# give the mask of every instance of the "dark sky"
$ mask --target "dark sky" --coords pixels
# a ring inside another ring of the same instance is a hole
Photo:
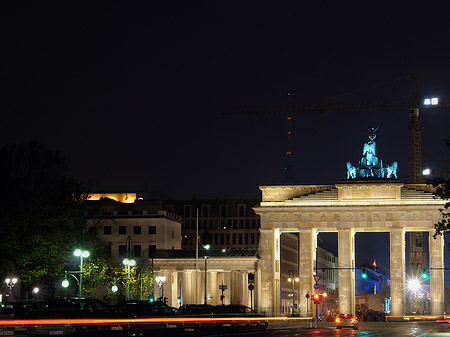
[[[59,151],[67,158],[72,174],[85,181],[91,180],[96,191],[161,191],[172,198],[260,197],[259,184],[281,184],[286,161],[287,141],[287,123],[283,115],[220,115],[229,107],[298,104],[323,104],[329,102],[361,102],[410,101],[412,96],[412,73],[418,74],[421,93],[438,95],[442,101],[450,100],[450,55],[448,11],[440,6],[412,2],[406,7],[394,4],[385,7],[380,3],[346,3],[317,1],[307,6],[300,1],[265,4],[258,2],[207,1],[203,2],[165,2],[156,6],[153,2],[110,4],[46,3],[16,4],[1,9],[2,34],[1,75],[4,86],[0,94],[3,119],[0,136],[0,145],[38,140]],[[302,184],[333,183],[346,177],[345,162],[359,160],[369,126],[379,126],[377,153],[385,162],[398,161],[400,176],[408,175],[408,111],[304,113],[293,115],[291,148],[297,181]],[[449,169],[448,151],[443,141],[449,134],[450,109],[436,108],[421,111],[425,160],[436,171]],[[337,100],[329,98],[356,91]]]
[[[443,101],[450,101],[450,56],[448,8],[428,2],[410,2],[407,6],[377,2],[274,2],[270,5],[244,1],[166,2],[156,5],[149,1],[133,4],[126,2],[113,4],[89,2],[89,6],[64,2],[36,2],[25,4],[17,2],[1,9],[2,40],[1,67],[2,89],[0,95],[2,116],[0,145],[38,140],[59,151],[67,158],[72,174],[85,181],[91,180],[95,191],[162,191],[164,196],[176,198],[260,197],[259,185],[282,183],[287,149],[287,124],[284,115],[220,115],[229,107],[299,104],[324,104],[328,102],[361,102],[410,101],[412,97],[412,73],[418,74],[421,96],[435,94]],[[297,182],[304,184],[334,183],[346,177],[346,161],[358,162],[367,133],[367,126],[379,126],[376,154],[386,162],[398,161],[400,177],[408,175],[408,110],[393,111],[306,113],[293,115],[291,148]],[[436,108],[422,111],[424,162],[437,172],[449,169],[449,152],[443,140],[449,135],[450,109]],[[337,99],[332,98],[350,92],[356,92]]]

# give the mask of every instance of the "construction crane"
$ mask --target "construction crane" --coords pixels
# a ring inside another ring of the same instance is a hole
[[[417,184],[423,183],[422,164],[422,128],[420,124],[419,113],[420,109],[427,108],[446,107],[450,107],[450,103],[442,103],[436,98],[426,98],[423,102],[419,102],[417,79],[417,75],[412,75],[413,83],[413,93],[411,102],[383,103],[340,103],[320,104],[310,105],[306,104],[302,105],[288,105],[257,107],[242,107],[225,112],[224,115],[241,114],[257,115],[264,114],[286,114],[290,116],[299,113],[319,113],[345,111],[366,111],[389,110],[408,110],[410,118],[409,133],[409,172],[410,182]]]

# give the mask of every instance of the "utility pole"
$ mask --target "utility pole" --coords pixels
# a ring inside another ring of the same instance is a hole
[[[198,228],[199,211],[197,207],[196,214],[196,255],[195,266],[196,270],[195,275],[195,283],[196,281],[195,288],[195,304],[198,304],[198,254],[199,256],[198,248],[199,250],[198,243]]]

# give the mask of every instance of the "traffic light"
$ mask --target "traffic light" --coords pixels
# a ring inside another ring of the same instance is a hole
[[[362,279],[366,279],[367,277],[367,272],[365,267],[362,267],[361,270],[361,275]]]
[[[153,303],[154,301],[154,297],[150,297],[149,300],[150,303]]]
[[[254,283],[254,279],[255,277],[254,273],[248,273],[248,283],[251,284],[249,283]]]
[[[178,304],[181,304],[181,296],[178,296],[177,301]]]
[[[421,277],[424,279],[428,279],[428,270],[427,268],[423,268],[422,271]]]
[[[315,304],[319,304],[320,300],[321,297],[319,293],[314,293],[311,298],[314,302]]]
[[[163,297],[163,303],[167,304],[168,300],[168,298],[167,297]]]

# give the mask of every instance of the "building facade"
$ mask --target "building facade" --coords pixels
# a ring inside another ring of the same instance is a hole
[[[434,225],[441,217],[439,210],[444,205],[444,201],[433,198],[433,187],[423,184],[404,184],[397,180],[378,179],[357,181],[351,180],[332,185],[262,186],[262,203],[254,209],[261,217],[261,236],[259,248],[260,261],[258,268],[263,271],[260,287],[267,296],[261,300],[260,311],[280,314],[280,284],[281,280],[280,267],[280,235],[287,232],[298,233],[300,240],[299,284],[300,314],[306,316],[308,303],[305,295],[313,290],[315,270],[317,235],[320,232],[338,232],[338,281],[339,285],[338,298],[340,312],[355,313],[355,268],[355,255],[354,236],[356,232],[390,232],[390,264],[391,310],[393,316],[402,316],[406,311],[405,238],[406,232],[429,232],[430,298],[430,310],[432,314],[442,314],[444,281],[443,274],[443,239],[441,235],[433,239]]]
[[[207,200],[193,200],[168,200],[164,201],[164,208],[167,212],[179,215],[182,220],[182,249],[196,249],[195,237],[197,232],[197,222],[198,224],[198,232],[200,244],[208,244],[214,249],[258,249],[260,221],[259,216],[255,214],[253,207],[260,202],[256,199],[243,199],[223,200],[219,199]]]
[[[134,193],[116,193],[114,194],[95,194],[88,200],[85,212],[89,226],[96,226],[98,234],[102,239],[110,244],[110,254],[114,263],[120,263],[124,257],[133,257],[141,266],[149,264],[149,259],[153,251],[161,249],[170,250],[181,250],[181,218],[162,209],[162,202],[158,200],[137,200]]]

